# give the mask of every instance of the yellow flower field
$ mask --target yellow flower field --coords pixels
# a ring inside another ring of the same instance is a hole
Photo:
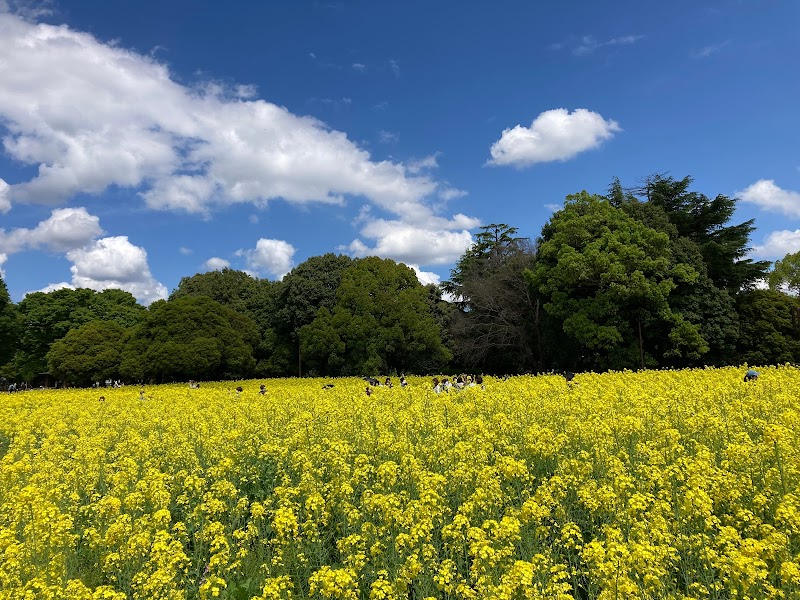
[[[138,388],[44,391],[0,395],[0,600],[55,598],[91,600],[214,598],[371,598],[564,598],[800,598],[800,393],[800,369],[764,368],[757,382],[743,383],[744,369],[728,369],[580,375],[570,384],[557,375],[487,381],[487,387],[435,395],[427,379],[409,378],[410,388],[378,388],[368,397],[361,379],[336,380],[334,388],[322,390],[323,380],[268,380],[266,396],[258,395],[259,382],[150,386],[141,401]]]

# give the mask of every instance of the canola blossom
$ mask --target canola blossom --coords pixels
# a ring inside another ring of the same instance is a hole
[[[327,390],[322,380],[269,380],[266,395],[258,394],[259,381],[214,384],[149,386],[141,400],[138,388],[40,391],[0,395],[0,600],[37,599],[99,600],[212,598],[245,599],[499,599],[800,598],[800,370],[791,367],[763,368],[757,382],[742,382],[743,368],[577,375],[570,384],[558,375],[487,380],[487,386],[434,395],[428,379],[409,377],[409,387],[377,388],[368,396],[360,379],[339,379]]]

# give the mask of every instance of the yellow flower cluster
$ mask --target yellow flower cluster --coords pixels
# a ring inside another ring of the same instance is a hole
[[[137,389],[35,391],[0,395],[0,600],[260,599],[264,600],[317,599],[700,599],[799,598],[800,590],[800,370],[788,367],[765,368],[756,382],[742,382],[742,368],[578,375],[570,384],[557,375],[486,380],[486,387],[435,394],[426,379],[409,377],[409,387],[376,387],[368,397],[362,380],[293,380],[271,380],[262,396],[258,382],[241,382],[240,394],[229,383],[153,386],[142,396]]]

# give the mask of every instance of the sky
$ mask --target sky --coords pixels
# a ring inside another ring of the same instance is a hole
[[[222,3],[200,0],[0,1],[0,272],[15,303],[30,292],[61,287],[122,288],[145,304],[167,297],[185,276],[228,267],[276,280],[309,257],[329,252],[394,259],[415,268],[422,283],[443,281],[484,224],[505,223],[532,240],[569,193],[604,193],[614,176],[631,188],[652,173],[694,177],[693,189],[712,197],[721,194],[740,198],[734,221],[755,219],[752,258],[775,260],[800,249],[800,76],[800,3],[795,0],[678,0],[660,4],[638,0],[538,2],[308,0]]]

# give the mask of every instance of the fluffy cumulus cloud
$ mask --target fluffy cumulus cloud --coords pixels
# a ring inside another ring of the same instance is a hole
[[[206,268],[213,271],[217,270],[221,270],[230,267],[230,261],[217,257],[212,257],[207,260],[204,264]]]
[[[141,189],[148,207],[204,213],[213,205],[248,202],[262,203],[278,197],[294,203],[340,202],[344,195],[362,195],[388,210],[396,203],[416,203],[435,191],[436,182],[425,176],[414,176],[401,163],[374,160],[342,132],[332,130],[316,119],[294,115],[284,108],[259,99],[242,98],[239,87],[226,90],[217,85],[191,89],[172,80],[168,68],[154,59],[111,44],[104,44],[88,34],[62,26],[32,23],[10,13],[0,13],[0,117],[8,131],[3,141],[6,153],[22,163],[39,166],[35,178],[0,189],[0,211],[17,202],[59,203],[79,193],[99,193],[112,185]]]
[[[373,160],[369,153],[342,133],[313,118],[296,115],[281,107],[256,97],[252,86],[208,84],[190,87],[174,81],[168,68],[157,60],[68,27],[37,23],[0,11],[0,119],[6,132],[3,142],[5,154],[24,164],[38,166],[37,174],[27,181],[8,183],[0,179],[0,213],[19,203],[59,204],[79,194],[99,194],[112,185],[136,190],[149,208],[209,215],[215,207],[247,202],[259,207],[276,198],[295,204],[321,203],[342,204],[348,196],[363,196],[376,211],[386,212],[397,226],[385,230],[385,237],[375,237],[383,221],[372,215],[364,222],[375,226],[361,233],[375,252],[391,252],[398,256],[414,256],[420,265],[443,264],[453,258],[456,246],[462,251],[469,236],[463,217],[440,218],[438,202],[461,198],[466,192],[433,179],[437,154],[404,164],[391,160]],[[279,276],[287,271],[294,249],[290,246],[271,246],[266,242],[245,254],[253,270]],[[40,247],[55,248],[52,243],[38,241]],[[411,231],[419,231],[419,240],[411,240]],[[411,249],[427,244],[428,251]]]
[[[146,251],[130,242],[126,236],[102,238],[84,247],[67,252],[66,257],[74,264],[71,268],[73,286],[89,288],[100,291],[111,288],[123,289],[131,293],[142,303],[149,304],[158,299],[164,299],[168,296],[166,288],[153,277],[148,266]]]
[[[236,254],[245,258],[249,269],[253,272],[258,274],[265,273],[281,280],[284,275],[290,271],[293,265],[293,259],[296,249],[286,241],[274,239],[261,238],[257,241],[255,249],[239,250]]]
[[[463,215],[457,215],[451,220],[432,218],[427,227],[418,225],[410,225],[398,220],[377,219],[370,221],[362,228],[361,233],[364,238],[375,240],[375,245],[370,247],[360,239],[356,239],[343,249],[358,257],[373,255],[389,258],[411,265],[445,265],[455,262],[473,242],[469,229],[479,226],[479,221]]]
[[[793,253],[800,251],[800,230],[784,230],[771,232],[765,239],[763,243],[754,247],[753,252],[756,256],[769,259],[782,259],[786,254]]]
[[[596,148],[622,130],[616,121],[605,119],[599,114],[586,109],[577,109],[571,113],[566,109],[560,108],[543,112],[536,117],[530,127],[517,126],[504,130],[499,140],[492,145],[490,152],[492,157],[487,164],[498,165],[528,166],[538,163],[560,160],[565,161],[584,151]]]
[[[785,190],[776,185],[774,180],[769,180],[763,179],[754,183],[745,189],[737,193],[738,197],[745,201],[753,203],[766,210],[777,212],[793,217],[800,217],[800,192]]]
[[[76,208],[53,209],[49,218],[41,222],[34,228],[18,228],[7,232],[0,228],[0,251],[9,254],[25,250],[41,248],[56,252],[66,252],[73,249],[82,247],[103,233],[98,217],[88,213],[84,207]]]

